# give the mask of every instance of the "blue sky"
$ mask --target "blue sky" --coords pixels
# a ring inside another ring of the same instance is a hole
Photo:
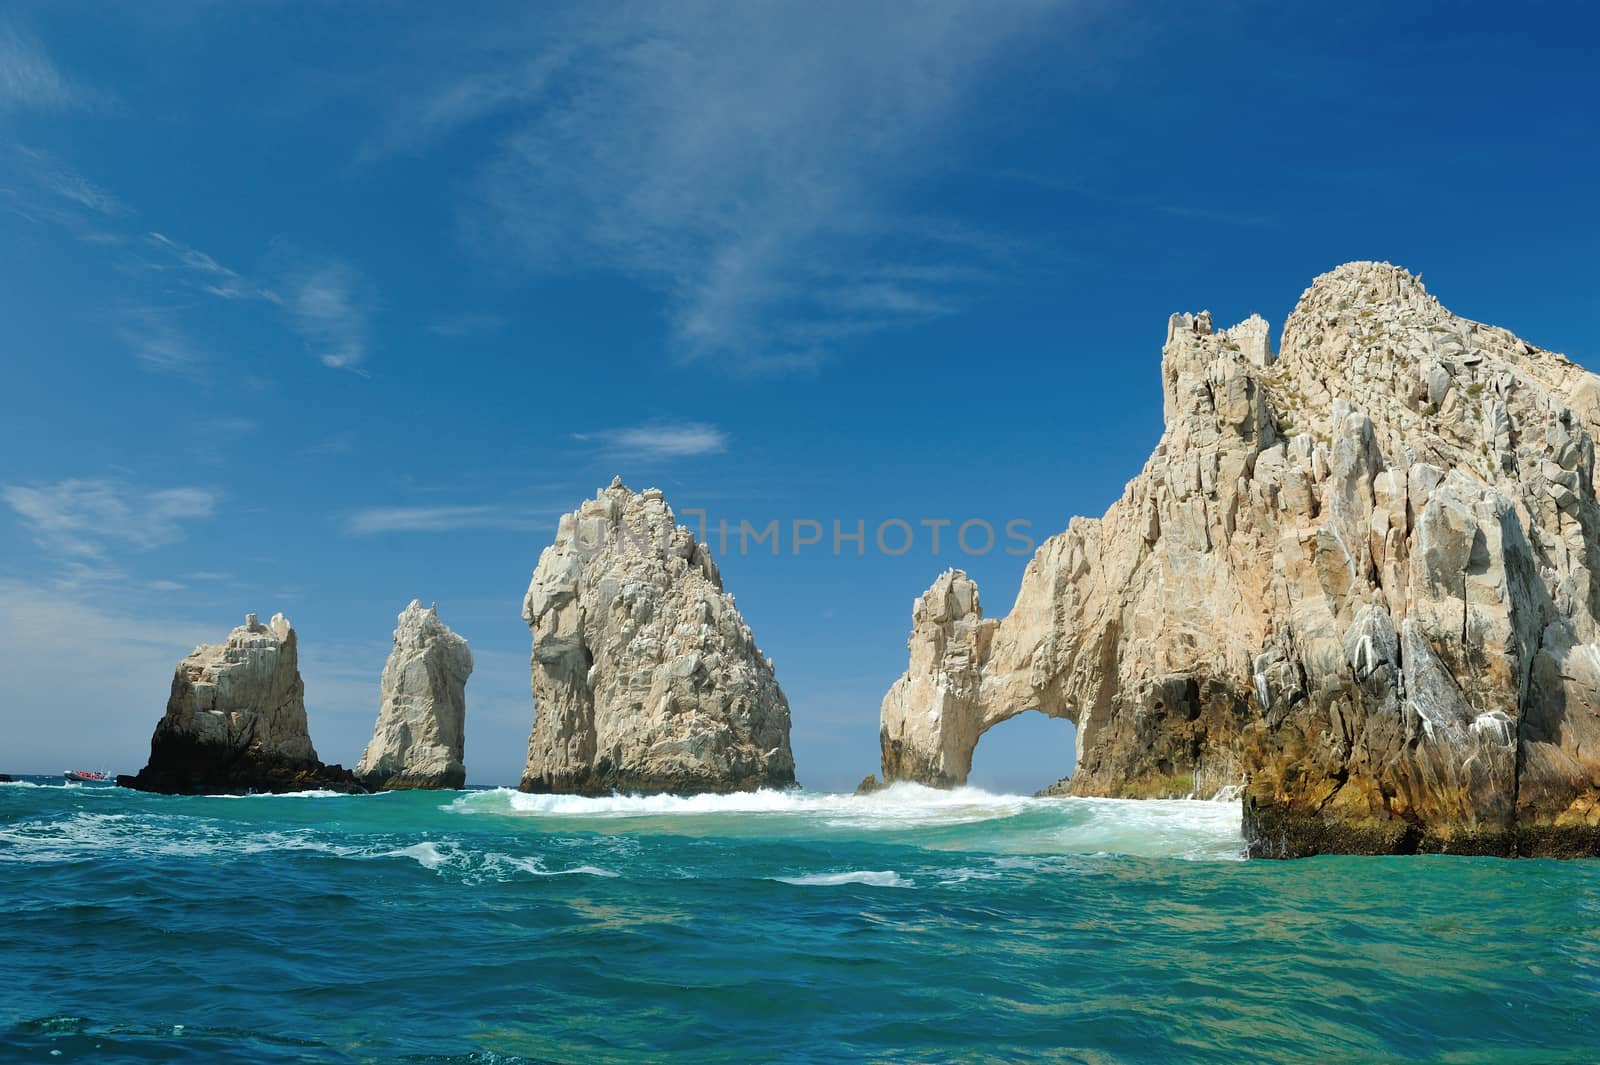
[[[1389,259],[1419,272],[1449,307],[1597,366],[1596,20],[1586,5],[1197,4],[1176,12],[1091,2],[510,6],[156,2],[143,5],[11,3],[0,14],[0,674],[0,772],[141,765],[178,657],[254,613],[287,612],[300,632],[313,739],[324,759],[353,764],[369,734],[394,617],[413,596],[432,602],[475,649],[466,758],[473,783],[515,781],[532,717],[521,596],[557,518],[616,475],[731,525],[782,523],[782,550],[720,551],[724,575],[791,699],[799,777],[811,787],[847,788],[876,767],[878,701],[903,667],[911,601],[946,566],[968,569],[992,614],[1009,609],[1026,557],[962,552],[950,535],[963,521],[1022,522],[1035,540],[1106,508],[1160,435],[1159,350],[1169,312],[1207,308],[1224,324],[1260,311],[1276,330],[1311,277],[1347,259]],[[984,738],[975,779],[991,787],[1037,788],[1065,770],[1071,743],[1060,723],[1027,714]],[[904,555],[877,551],[872,531],[898,517],[916,533]],[[832,553],[832,522],[869,531],[865,554]],[[824,543],[792,550],[795,520],[820,522]],[[926,522],[950,519],[936,556]]]

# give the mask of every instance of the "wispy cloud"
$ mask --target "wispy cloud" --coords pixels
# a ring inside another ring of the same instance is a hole
[[[169,256],[182,271],[188,275],[193,285],[205,293],[226,300],[260,299],[275,304],[283,302],[276,293],[258,285],[199,249],[183,244],[159,232],[146,233],[145,239],[151,246]]]
[[[349,264],[335,259],[296,268],[291,275],[282,299],[292,326],[325,366],[361,373],[368,352],[371,319],[375,303],[374,288],[365,275]]]
[[[54,154],[41,149],[15,143],[11,149],[18,168],[39,188],[55,196],[101,215],[113,216],[127,214],[128,210],[113,194],[92,182]]]
[[[451,506],[416,507],[404,506],[366,508],[348,515],[343,522],[344,531],[353,537],[406,532],[435,532],[465,529],[526,529],[543,527],[557,511],[537,511],[526,508],[497,505],[455,505]]]
[[[0,18],[0,112],[11,110],[59,111],[88,104],[92,99],[92,95],[63,76],[39,43],[10,21]]]
[[[689,422],[685,423],[658,423],[622,428],[572,434],[572,439],[599,445],[608,452],[623,456],[645,459],[683,458],[719,453],[726,450],[730,439],[724,431],[712,424]]]
[[[463,56],[440,83],[423,85],[413,93],[401,92],[402,107],[389,111],[379,128],[363,142],[357,153],[357,161],[370,162],[391,155],[415,154],[450,136],[463,127],[538,99],[570,56],[568,47],[556,47],[532,56],[504,55],[502,44],[483,57]]]
[[[472,248],[510,257],[535,271],[603,270],[634,276],[663,294],[674,354],[682,361],[714,360],[756,371],[813,366],[844,339],[956,312],[976,298],[975,278],[997,274],[993,247],[945,239],[951,219],[927,219],[901,206],[984,98],[978,88],[1005,72],[1008,56],[1039,34],[1061,5],[945,0],[919,6],[913,19],[895,5],[638,4],[599,10],[579,5],[496,26],[494,35],[452,48],[432,41],[415,88],[391,93],[392,109],[373,142],[415,151],[492,117],[498,148],[473,181],[461,215]],[[914,275],[930,267],[944,268],[946,277]]]
[[[214,512],[217,497],[209,491],[192,486],[143,493],[113,481],[71,479],[36,486],[10,485],[0,488],[0,495],[45,552],[85,560],[104,560],[111,544],[118,543],[146,550],[183,540],[185,522],[209,518]]]
[[[150,372],[192,379],[202,373],[207,363],[206,355],[175,322],[172,314],[161,307],[139,307],[126,310],[120,335],[142,368]]]
[[[324,365],[363,374],[376,306],[376,287],[360,269],[337,257],[312,257],[280,243],[268,249],[268,259],[276,263],[265,271],[281,284],[263,284],[199,248],[161,232],[135,226],[136,212],[52,153],[20,144],[0,149],[0,178],[11,177],[13,183],[0,181],[0,204],[32,221],[60,226],[85,242],[114,246],[120,269],[130,276],[162,278],[159,289],[136,281],[131,310],[126,311],[120,335],[146,370],[192,378],[207,361],[205,353],[190,340],[180,325],[181,311],[170,302],[171,290],[179,288],[228,302],[262,302],[281,309],[288,327]],[[457,329],[487,328],[487,321],[461,320]]]

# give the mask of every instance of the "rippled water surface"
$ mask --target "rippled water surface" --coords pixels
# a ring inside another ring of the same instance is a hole
[[[1587,1062],[1600,1060],[1600,865],[1437,857],[1242,862],[1236,804],[1026,798],[898,787],[868,798],[771,793],[694,799],[533,797],[506,791],[174,799],[103,788],[0,784],[0,1056],[13,1060],[318,1062],[1309,1061]]]

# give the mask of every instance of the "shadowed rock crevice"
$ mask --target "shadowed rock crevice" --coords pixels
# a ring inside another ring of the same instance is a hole
[[[1408,272],[1383,263],[1350,263],[1316,279],[1290,316],[1276,357],[1259,317],[1218,332],[1206,313],[1171,318],[1161,364],[1165,431],[1150,460],[1101,519],[1076,518],[1032,558],[1010,614],[984,619],[973,584],[957,571],[941,576],[915,606],[909,668],[882,703],[881,736],[885,777],[945,785],[963,782],[977,737],[994,722],[1030,706],[1075,720],[1079,746],[1069,791],[1082,795],[1213,794],[1247,784],[1244,819],[1253,854],[1287,856],[1327,851],[1576,854],[1600,851],[1600,674],[1593,432],[1600,421],[1600,378],[1503,330],[1453,316]]]

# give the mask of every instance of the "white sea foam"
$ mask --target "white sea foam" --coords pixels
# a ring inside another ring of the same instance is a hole
[[[822,819],[824,823],[858,826],[980,822],[1019,814],[1035,801],[1021,796],[993,794],[976,788],[936,789],[909,783],[900,783],[868,795],[810,793],[799,790],[774,790],[686,796],[622,794],[602,797],[532,794],[506,789],[470,793],[453,800],[447,807],[457,812],[529,815],[538,817],[597,819],[695,815],[798,815]]]
[[[308,830],[247,833],[230,831],[204,818],[154,818],[124,814],[77,812],[57,820],[20,822],[0,828],[0,862],[38,864],[96,859],[110,852],[136,857],[201,857],[225,855],[248,855],[284,851],[315,851],[335,853],[338,849]]]
[[[579,796],[526,794],[502,788],[457,797],[442,808],[450,812],[527,818],[609,831],[639,831],[804,837],[824,828],[829,835],[894,835],[929,849],[1050,854],[1120,854],[1213,860],[1243,857],[1239,803],[1222,801],[1043,798],[995,794],[971,787],[943,790],[903,783],[867,795],[815,794],[797,790],[690,796],[650,795]]]
[[[586,864],[564,869],[547,869],[540,858],[518,857],[492,853],[485,856],[490,864],[499,864],[537,877],[549,877],[575,875],[584,875],[605,878],[617,878],[621,874],[602,868]]]
[[[859,885],[882,887],[909,888],[914,886],[913,882],[892,871],[846,871],[788,877],[782,876],[768,878],[776,881],[798,886],[826,886]]]
[[[408,847],[382,852],[379,857],[406,857],[414,860],[427,869],[436,870],[456,857],[454,852],[448,855],[441,851],[437,843],[426,841]]]
[[[219,794],[206,796],[207,798],[224,799],[273,799],[296,798],[342,798],[349,797],[346,793],[325,789],[311,789],[302,791],[277,793],[267,792],[255,792],[247,794]]]

